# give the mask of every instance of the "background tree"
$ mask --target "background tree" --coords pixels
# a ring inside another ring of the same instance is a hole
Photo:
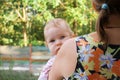
[[[76,35],[80,35],[88,33],[94,31],[95,21],[97,15],[95,13],[92,9],[90,0],[43,0],[45,1],[41,0],[0,0],[0,22],[0,44],[3,45],[15,45],[26,46],[30,43],[32,43],[34,45],[43,45],[44,42],[43,31],[44,26],[48,20],[59,17],[65,19],[70,25],[72,29],[75,33]]]

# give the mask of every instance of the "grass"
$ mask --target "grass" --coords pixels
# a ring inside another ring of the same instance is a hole
[[[6,70],[0,70],[0,80],[37,80],[38,78],[38,76],[34,76],[33,74],[28,71],[20,71]]]

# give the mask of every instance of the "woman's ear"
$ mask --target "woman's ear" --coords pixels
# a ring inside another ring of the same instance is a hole
[[[93,9],[97,12],[99,12],[96,7],[96,3],[92,0],[92,3],[91,1]]]
[[[92,0],[92,6],[95,11],[95,7],[96,7],[94,2]]]

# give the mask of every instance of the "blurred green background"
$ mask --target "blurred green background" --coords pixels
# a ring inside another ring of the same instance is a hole
[[[66,20],[69,24],[76,35],[80,35],[85,34],[91,32],[95,30],[95,26],[96,14],[91,6],[91,1],[89,0],[0,0],[0,45],[2,45],[27,46],[30,44],[35,45],[33,46],[40,45],[44,45],[43,29],[47,21],[54,18],[62,18]]]

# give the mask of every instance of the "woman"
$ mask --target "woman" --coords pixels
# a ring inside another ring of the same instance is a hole
[[[96,26],[96,32],[74,38],[67,41],[63,44],[57,55],[54,63],[49,74],[49,80],[64,80],[62,79],[69,80],[119,80],[120,78],[120,37],[119,33],[120,29],[120,0],[91,0],[94,8],[98,13],[99,15],[97,19]]]

